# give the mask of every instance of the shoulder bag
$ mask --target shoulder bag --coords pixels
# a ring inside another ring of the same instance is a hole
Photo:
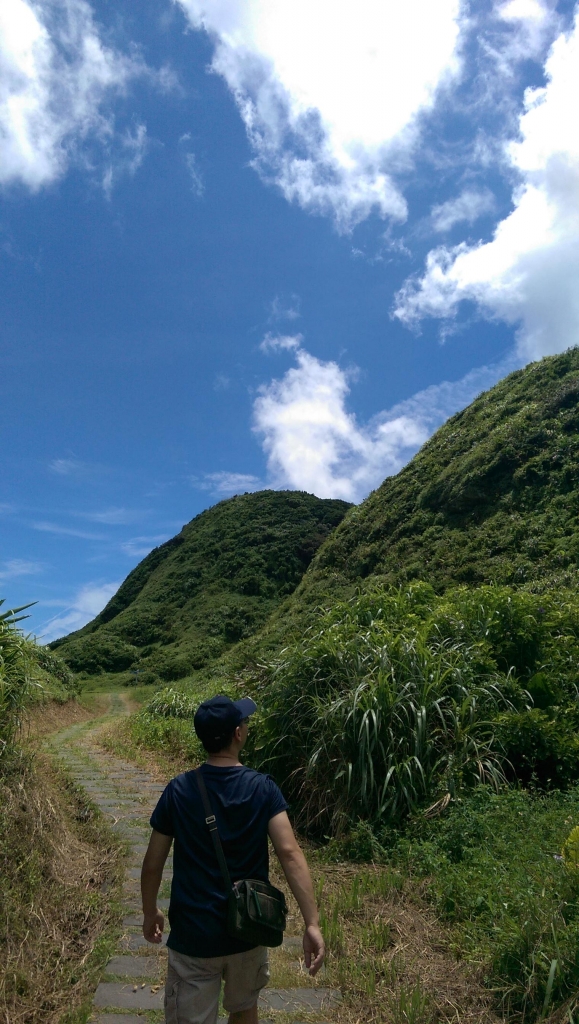
[[[274,947],[281,945],[283,940],[283,932],[286,926],[287,905],[284,893],[267,882],[253,879],[244,879],[233,883],[226,862],[215,818],[202,774],[198,767],[195,772],[206,815],[205,820],[209,830],[228,895],[227,900],[227,931],[230,936],[255,945]]]

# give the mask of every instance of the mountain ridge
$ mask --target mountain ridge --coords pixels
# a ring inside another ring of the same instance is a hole
[[[180,678],[204,666],[237,641],[260,627],[278,604],[295,588],[319,546],[336,526],[350,506],[346,502],[315,497],[304,492],[267,490],[229,498],[200,513],[174,537],[149,553],[128,576],[100,614],[82,628],[50,644],[76,672],[88,673],[142,671],[147,682]]]

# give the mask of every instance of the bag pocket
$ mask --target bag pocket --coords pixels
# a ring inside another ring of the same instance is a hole
[[[272,886],[259,880],[246,879],[236,883],[228,899],[228,933],[244,941],[270,947],[282,945],[287,910],[284,893]]]

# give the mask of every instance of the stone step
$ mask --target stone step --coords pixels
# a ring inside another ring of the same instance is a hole
[[[111,824],[111,829],[130,842],[142,842],[145,832],[150,830],[148,826],[143,826],[141,830],[138,831],[134,823],[129,823],[122,819],[120,819]]]
[[[141,872],[140,867],[130,867],[126,872],[126,876],[131,879],[135,879],[140,880]],[[162,877],[163,881],[170,880],[172,879],[173,873],[171,869],[165,869],[162,873]]]
[[[137,986],[137,992],[133,991],[135,985],[119,982],[101,982],[98,986],[93,1001],[93,1005],[98,1008],[124,1009],[137,1010],[141,1009],[146,1010],[159,1009],[163,1007],[164,995],[164,989],[162,985],[157,992],[151,992],[151,986],[147,985],[144,989]]]
[[[104,1012],[96,1016],[91,1017],[91,1024],[145,1024],[148,1019],[141,1015],[109,1013]],[[223,1017],[217,1019],[217,1024],[228,1024],[229,1017]],[[272,1020],[265,1020],[261,1017],[258,1024],[273,1024]]]
[[[127,858],[127,863],[129,867],[136,867],[140,870],[145,856],[146,846],[145,847],[143,853],[135,854],[133,846],[131,849]],[[173,861],[172,857],[169,857],[165,863],[165,870],[172,871],[173,867]],[[140,844],[138,845],[142,846],[145,844]]]
[[[130,902],[128,901],[124,904],[124,909],[127,914],[136,914],[141,915],[141,924],[142,922],[142,915],[141,904],[134,900]],[[157,906],[160,910],[164,911],[168,910],[170,901],[169,898],[161,898],[157,900]]]
[[[111,958],[107,964],[104,972],[109,975],[115,975],[121,977],[146,979],[155,978],[159,975],[160,971],[165,971],[166,967],[165,960],[161,960],[153,957],[122,955],[118,955]]]
[[[120,947],[129,950],[137,950],[145,947],[149,949],[162,948],[166,946],[168,933],[164,932],[161,943],[157,944],[152,944],[147,941],[142,933],[140,934],[136,933],[124,935],[120,942]]]
[[[143,858],[148,848],[148,844],[144,843],[137,843],[133,845],[131,853],[135,857],[139,856]]]
[[[132,1014],[103,1013],[91,1018],[91,1024],[146,1024],[147,1019],[141,1015],[137,1016]]]
[[[142,913],[136,913],[125,917],[124,916],[122,924],[123,928],[138,927],[138,928],[142,927],[143,919]]]
[[[341,1000],[341,993],[337,990],[325,988],[295,989],[267,989],[262,992],[258,1004],[259,1008],[293,1013],[301,1011],[318,1012],[338,1005]],[[162,1008],[164,997],[163,985],[157,992],[151,992],[151,984],[147,984],[144,988],[120,982],[100,982],[94,997],[93,1005],[98,1008],[146,1010]]]

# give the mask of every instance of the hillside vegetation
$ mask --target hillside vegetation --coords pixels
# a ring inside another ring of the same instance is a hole
[[[560,355],[546,358],[508,376],[462,411],[449,419],[400,473],[389,478],[359,506],[350,510],[344,521],[321,549],[291,603],[295,611],[348,593],[368,580],[399,584],[416,578],[428,581],[439,593],[458,583],[477,584],[492,582],[520,586],[527,583],[536,589],[577,583],[579,556],[579,348]]]
[[[179,679],[207,665],[242,638],[255,634],[283,599],[293,592],[318,548],[342,519],[350,505],[340,500],[323,500],[303,492],[265,491],[231,498],[200,514],[170,541],[154,550],[132,571],[103,611],[89,625],[51,645],[76,673],[122,673],[129,669],[142,669],[141,682]]]

